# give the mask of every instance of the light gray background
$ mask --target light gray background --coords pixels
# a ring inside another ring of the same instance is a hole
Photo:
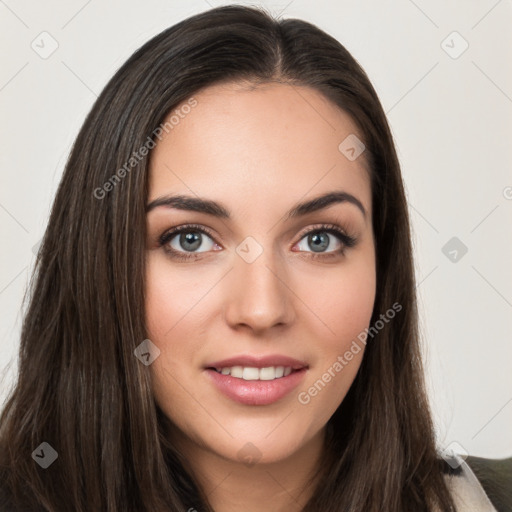
[[[406,184],[414,233],[418,287],[427,366],[427,377],[441,448],[455,442],[471,454],[490,457],[512,456],[512,238],[511,234],[512,206],[512,65],[512,2],[508,0],[456,1],[396,0],[392,2],[368,1],[287,0],[259,3],[275,14],[309,20],[338,39],[364,67],[378,92],[392,126]],[[1,167],[0,210],[1,241],[0,280],[0,398],[4,398],[14,380],[21,315],[20,305],[34,261],[33,246],[39,242],[44,231],[53,197],[72,143],[94,100],[118,67],[142,44],[160,31],[193,14],[230,2],[203,1],[112,1],[0,0],[0,29],[2,65],[0,69]],[[465,256],[458,250],[455,263],[453,248],[441,249],[455,236],[469,249]],[[46,60],[39,54],[50,49],[53,39],[59,46]],[[465,40],[469,46],[460,56]]]

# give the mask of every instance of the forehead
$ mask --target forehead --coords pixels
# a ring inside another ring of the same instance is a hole
[[[338,148],[347,137],[363,138],[352,118],[317,91],[308,87],[277,83],[249,86],[238,83],[212,85],[193,96],[198,104],[184,113],[152,151],[150,169],[149,201],[163,194],[184,193],[225,200],[229,196],[233,205],[237,200],[239,209],[248,209],[252,203],[260,205],[284,201],[293,202],[299,199],[334,189],[341,189],[358,196],[369,212],[371,208],[370,180],[363,154],[352,161]],[[179,105],[169,116],[180,110]]]

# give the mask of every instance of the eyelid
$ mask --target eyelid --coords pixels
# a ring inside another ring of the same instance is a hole
[[[345,229],[340,226],[335,224],[325,223],[320,223],[315,225],[309,226],[300,232],[297,236],[298,240],[294,244],[301,240],[307,235],[312,234],[318,232],[325,232],[337,235],[338,236],[342,236],[342,242],[347,242],[347,245],[351,244],[353,245],[357,240],[355,236],[351,236]]]

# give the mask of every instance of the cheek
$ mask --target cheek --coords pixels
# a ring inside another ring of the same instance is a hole
[[[154,397],[168,415],[172,410],[186,411],[190,408],[189,395],[183,391],[183,384],[190,381],[190,374],[199,342],[189,329],[194,321],[194,307],[198,301],[197,285],[190,273],[182,274],[173,270],[165,256],[155,253],[150,253],[146,261],[145,313],[146,317],[147,337],[160,349],[160,355],[150,366]]]
[[[304,317],[310,318],[304,328],[309,330],[311,339],[316,340],[316,363],[307,381],[299,392],[298,401],[308,410],[314,413],[315,420],[312,429],[319,428],[325,424],[343,400],[353,382],[361,363],[364,354],[365,346],[363,335],[370,322],[374,306],[376,287],[376,277],[372,254],[367,257],[341,267],[330,278],[319,281],[316,276],[302,281],[301,295],[307,298],[308,313]]]
[[[153,253],[147,258],[145,302],[146,323],[149,337],[153,336],[157,340],[170,340],[183,323],[188,321],[189,315],[200,299],[198,291],[204,287],[204,279],[202,285],[198,275],[188,272],[182,273],[174,271],[164,255]]]
[[[191,369],[195,362],[194,358],[199,351],[202,336],[198,336],[199,322],[197,315],[198,292],[201,288],[195,277],[191,276],[190,272],[182,273],[174,271],[165,256],[157,254],[151,254],[147,260],[145,302],[145,308],[147,336],[160,350],[160,355],[151,366],[151,370],[154,376],[154,381],[158,388],[163,387],[170,390],[175,388],[173,377],[182,380],[187,369]]]
[[[150,338],[161,339],[165,337],[169,330],[171,330],[178,320],[184,313],[183,309],[184,300],[177,301],[172,299],[176,296],[175,283],[169,280],[165,273],[160,272],[158,262],[153,262],[149,261],[146,277],[146,299],[145,303],[146,317],[146,324],[148,328],[148,334]]]
[[[326,285],[322,291],[311,289],[308,294],[308,302],[313,305],[312,308],[323,322],[328,332],[330,332],[334,340],[344,340],[357,334],[368,325],[373,309],[375,294],[375,289],[372,283],[365,284],[353,276],[338,282],[334,281]]]
[[[212,319],[218,311],[218,304],[222,298],[215,299],[213,290],[225,272],[224,268],[213,269],[209,267],[195,268],[193,263],[180,266],[171,263],[166,255],[161,251],[153,251],[148,254],[146,261],[145,317],[148,338],[160,349],[161,355],[151,367],[157,367],[165,363],[167,367],[172,367],[181,375],[188,370],[198,367],[198,359],[212,328]]]
[[[356,258],[345,265],[340,265],[339,270],[332,272],[328,278],[320,278],[316,275],[307,277],[301,280],[299,295],[306,298],[305,304],[310,311],[307,316],[311,319],[309,323],[312,329],[315,324],[318,338],[322,340],[323,350],[328,352],[345,350],[358,335],[368,327],[374,307],[376,288],[376,279],[373,254],[365,253],[365,258]]]
[[[369,250],[361,257],[348,261],[333,273],[329,279],[319,279],[316,275],[302,281],[300,293],[302,297],[307,297],[307,305],[310,311],[304,318],[309,318],[308,325],[311,339],[316,339],[317,363],[306,387],[302,390],[303,394],[299,396],[299,402],[317,409],[319,425],[326,422],[343,400],[355,377],[359,368],[364,354],[365,346],[363,334],[369,325],[374,307],[376,287],[376,278],[373,253]]]

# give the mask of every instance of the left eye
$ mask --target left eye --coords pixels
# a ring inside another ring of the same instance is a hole
[[[342,248],[343,244],[340,238],[341,234],[331,232],[324,230],[309,233],[303,237],[297,246],[302,251],[308,251],[308,247],[314,252],[320,253],[325,252],[331,252]]]

